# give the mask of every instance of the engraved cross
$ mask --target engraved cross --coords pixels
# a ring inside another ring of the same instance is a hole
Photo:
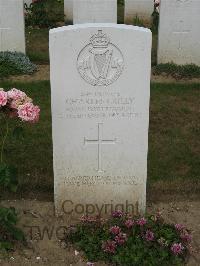
[[[188,29],[185,30],[181,29],[179,30],[177,30],[172,33],[174,34],[178,34],[179,36],[179,41],[178,39],[179,44],[178,45],[178,49],[181,50],[181,37],[187,37],[185,35],[186,33],[186,35],[189,34],[190,30]],[[184,28],[184,26],[180,26],[183,24],[183,20],[180,20],[179,23],[180,28]]]
[[[88,139],[84,138],[84,143],[85,145],[89,144],[93,144],[98,146],[98,167],[97,171],[100,173],[104,172],[103,171],[102,166],[102,145],[108,144],[116,144],[116,139],[104,139],[103,136],[103,123],[98,123],[98,135],[97,139]]]

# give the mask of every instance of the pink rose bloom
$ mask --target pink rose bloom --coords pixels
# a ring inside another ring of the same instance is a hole
[[[102,248],[104,251],[105,252],[114,254],[115,252],[116,246],[116,242],[111,240],[108,240],[102,244]]]
[[[7,92],[3,91],[0,91],[0,107],[3,106],[5,106],[7,103],[8,97]]]
[[[115,237],[115,240],[118,245],[123,245],[127,240],[127,235],[123,233],[121,233]]]
[[[17,89],[14,88],[9,91],[8,92],[8,98],[12,100],[20,100],[25,98],[26,96],[27,95],[23,92]]]
[[[21,105],[24,105],[26,103],[32,103],[32,99],[26,96],[25,97],[20,99],[14,100],[11,101],[9,107],[13,109],[19,109],[17,108]]]
[[[137,220],[137,224],[141,226],[145,225],[147,222],[147,220],[143,217]]]
[[[152,231],[148,230],[147,230],[145,235],[145,239],[148,241],[153,241],[154,239],[154,233]]]
[[[184,248],[181,243],[174,243],[171,247],[171,251],[172,251],[174,255],[178,255],[182,253],[184,249]]]
[[[175,224],[175,226],[176,230],[181,231],[185,228],[185,226],[181,224]]]
[[[80,218],[81,222],[87,222],[88,220],[88,216],[86,215],[84,215]]]
[[[110,232],[115,235],[119,234],[121,232],[121,228],[118,226],[113,226],[110,228]]]
[[[125,221],[125,225],[128,229],[132,227],[134,225],[134,221],[130,219],[129,219]]]
[[[113,212],[112,215],[114,218],[119,218],[123,216],[123,212],[121,210],[117,210]]]
[[[24,105],[20,105],[18,108],[18,116],[23,120],[21,121],[32,122],[37,122],[39,119],[40,108],[37,106],[35,106],[31,103],[25,103]]]
[[[94,263],[90,262],[86,262],[88,263],[85,265],[90,266],[94,266]]]
[[[81,222],[97,222],[97,217],[90,216],[86,215],[84,215],[80,218]]]

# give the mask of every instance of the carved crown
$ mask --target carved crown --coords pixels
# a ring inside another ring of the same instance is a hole
[[[97,47],[101,48],[106,47],[107,47],[110,41],[109,40],[108,36],[101,31],[103,30],[98,30],[98,33],[94,35],[90,38],[90,42],[94,48]]]

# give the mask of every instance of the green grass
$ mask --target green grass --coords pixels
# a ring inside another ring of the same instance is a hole
[[[151,64],[152,66],[156,66],[157,62],[157,51],[158,39],[158,35],[155,33],[153,33],[152,36],[152,43],[151,58]]]
[[[148,176],[150,182],[160,180],[175,180],[179,178],[184,179],[200,179],[199,172],[200,174],[200,141],[199,137],[200,131],[199,115],[200,97],[200,89],[199,84],[187,84],[183,85],[175,84],[152,84],[151,94],[150,117],[149,142]]]
[[[30,59],[30,60],[34,62],[45,63],[43,64],[49,63],[49,29],[35,29],[27,28],[26,31],[26,43],[27,55]]]
[[[41,115],[39,123],[35,124],[30,124],[22,123],[24,130],[25,136],[23,140],[17,141],[13,140],[12,133],[12,128],[14,128],[14,123],[11,124],[10,137],[7,142],[5,151],[6,155],[6,161],[14,165],[19,169],[19,173],[20,183],[24,190],[28,189],[30,191],[34,188],[40,190],[40,187],[46,191],[53,188],[53,180],[52,157],[51,125],[50,97],[50,88],[49,82],[45,82],[25,83],[5,83],[1,84],[5,89],[9,88],[16,87],[23,90],[33,99],[35,104],[39,105],[41,109]]]
[[[131,23],[135,26],[141,27],[145,27],[145,25],[142,19],[139,19],[141,18],[136,15],[133,19],[133,23]]]
[[[177,65],[173,63],[168,63],[166,64],[160,64],[153,68],[153,73],[158,75],[163,74],[171,75],[173,77],[178,79],[187,78],[200,78],[200,67],[196,65],[192,64],[182,65]]]
[[[199,119],[200,93],[199,84],[151,84],[151,91],[150,117],[149,140],[148,173],[148,181],[150,184],[156,181],[168,181],[177,179],[194,181],[200,178],[199,174],[200,172],[200,126]],[[50,85],[48,81],[41,82],[23,83],[0,82],[0,87],[7,88],[15,87],[23,90],[34,99],[34,103],[41,107],[41,118],[39,123],[34,125],[23,124],[25,131],[25,140],[17,141],[12,140],[11,134],[6,146],[6,160],[19,168],[20,183],[22,191],[31,190],[53,191],[52,145],[51,128],[50,93]]]

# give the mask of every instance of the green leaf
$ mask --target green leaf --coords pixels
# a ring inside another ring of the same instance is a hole
[[[0,238],[0,249],[9,249],[9,247],[12,247],[12,242],[16,240],[21,241],[22,241],[25,239],[24,234],[22,230],[16,227],[17,219],[17,214],[14,208],[10,207],[11,208],[1,207],[0,208],[0,227],[1,231]],[[9,238],[9,242],[7,241]]]
[[[15,167],[6,165],[7,164],[1,163],[0,166],[0,186],[1,186],[8,189],[13,192],[16,192],[18,184],[17,175],[17,169]]]
[[[13,248],[13,244],[9,242],[1,242],[0,240],[0,250],[11,250]]]

